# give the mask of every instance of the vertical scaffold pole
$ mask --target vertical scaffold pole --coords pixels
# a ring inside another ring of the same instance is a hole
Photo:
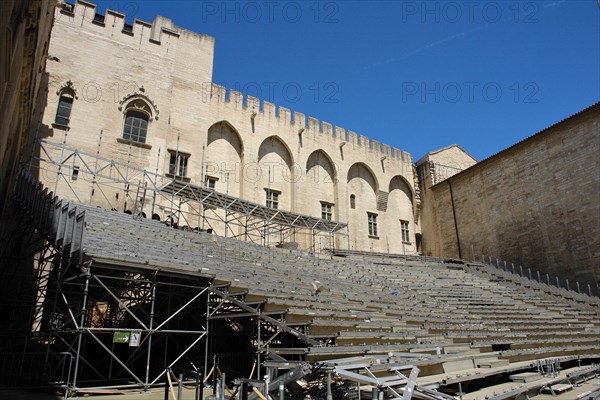
[[[257,316],[257,325],[258,323],[257,332],[257,352],[256,379],[260,381],[260,360],[261,362],[260,356],[261,336],[261,323],[260,316]]]
[[[211,292],[210,287],[207,293],[206,316],[206,335],[205,344],[204,367],[204,371],[205,377],[208,372],[208,362],[209,344],[210,330],[209,332],[210,318],[210,304]],[[212,283],[210,286],[212,287]],[[215,373],[215,371],[212,372]]]
[[[150,318],[149,324],[148,349],[147,356],[145,384],[148,385],[149,383],[149,377],[151,356],[152,340],[153,337],[152,334],[153,325],[155,309],[156,289],[156,283],[157,275],[158,271],[154,274],[154,279],[152,287]]]
[[[77,380],[78,374],[79,364],[81,357],[80,353],[83,339],[83,325],[85,324],[85,320],[87,309],[87,303],[89,287],[89,284],[91,273],[87,271],[84,291],[82,308],[82,312],[80,320],[80,325],[78,328],[79,334],[78,339],[76,359],[74,372],[73,383],[73,390],[77,391]]]

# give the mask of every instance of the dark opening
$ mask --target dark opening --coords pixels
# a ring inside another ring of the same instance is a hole
[[[496,344],[492,344],[492,351],[504,351],[511,350],[511,344],[509,343],[498,343]]]

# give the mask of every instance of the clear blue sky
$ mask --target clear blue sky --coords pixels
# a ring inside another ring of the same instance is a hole
[[[177,26],[216,37],[213,81],[362,134],[411,153],[415,161],[427,152],[455,143],[480,160],[600,100],[600,13],[597,0],[447,2],[397,1],[235,1],[108,1],[96,1],[102,10],[107,7],[128,14],[128,20],[135,18],[151,21],[157,13],[172,19]]]

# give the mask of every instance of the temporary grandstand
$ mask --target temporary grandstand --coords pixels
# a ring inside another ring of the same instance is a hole
[[[579,384],[598,376],[600,356],[600,299],[581,292],[550,286],[541,279],[480,262],[333,250],[321,253],[271,247],[243,240],[175,228],[163,222],[61,199],[45,188],[24,168],[15,186],[15,198],[44,244],[36,260],[37,286],[33,330],[19,368],[3,363],[1,375],[25,386],[53,385],[72,393],[101,388],[149,388],[167,384],[172,372],[192,381],[199,377],[223,399],[223,386],[236,387],[239,398],[276,396],[278,391],[286,398],[358,399],[363,398],[434,399],[526,399],[544,393],[584,399],[599,397],[600,385],[580,390]]]

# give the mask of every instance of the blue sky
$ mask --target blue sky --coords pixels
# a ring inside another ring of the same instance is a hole
[[[129,20],[136,18],[150,21],[158,14],[172,19],[177,26],[216,37],[213,81],[348,129],[411,153],[414,161],[430,151],[456,143],[477,159],[481,160],[600,100],[600,14],[597,0],[541,1],[431,1],[247,1],[106,1],[96,1],[102,10],[107,7],[127,14]]]

